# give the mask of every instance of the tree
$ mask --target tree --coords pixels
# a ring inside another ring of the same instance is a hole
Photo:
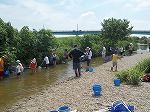
[[[116,44],[118,40],[123,41],[121,40],[126,40],[126,36],[127,37],[131,34],[132,30],[133,27],[131,27],[133,26],[129,27],[129,23],[130,23],[128,20],[124,19],[123,20],[119,19],[110,18],[105,20],[104,18],[104,22],[100,24],[102,25],[101,34],[105,44],[105,40],[106,42],[110,41],[112,45]]]

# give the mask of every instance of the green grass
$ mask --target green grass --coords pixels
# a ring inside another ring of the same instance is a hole
[[[139,85],[141,83],[141,79],[145,73],[149,73],[150,71],[150,58],[147,58],[137,64],[136,66],[130,69],[120,71],[116,72],[115,76],[116,74],[116,78],[117,77],[122,81],[120,82],[126,83],[124,84]]]

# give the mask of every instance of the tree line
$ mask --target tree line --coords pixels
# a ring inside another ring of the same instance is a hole
[[[148,43],[149,42],[149,38],[143,37],[142,38],[136,37],[131,37],[130,35],[132,31],[133,26],[128,25],[130,22],[128,20],[124,19],[123,20],[119,19],[111,18],[107,19],[102,22],[101,23],[102,26],[101,33],[96,35],[92,34],[80,36],[65,37],[61,38],[57,38],[53,35],[51,30],[49,29],[40,29],[38,32],[36,29],[30,30],[28,26],[23,26],[20,31],[13,27],[10,22],[4,22],[0,17],[0,56],[6,55],[7,59],[5,63],[6,68],[14,63],[17,59],[21,60],[22,63],[28,66],[30,62],[31,59],[36,58],[39,65],[40,64],[41,64],[45,55],[50,56],[52,52],[56,52],[58,57],[57,63],[61,63],[63,59],[64,55],[64,50],[67,48],[68,52],[72,49],[74,44],[78,44],[79,47],[83,52],[87,46],[91,48],[92,48],[93,56],[94,57],[100,56],[101,55],[102,47],[103,43],[107,49],[107,51],[109,51],[109,47],[112,46],[116,47],[117,46],[127,46],[131,41],[134,45],[135,50],[137,48],[136,43],[140,42],[144,43]]]

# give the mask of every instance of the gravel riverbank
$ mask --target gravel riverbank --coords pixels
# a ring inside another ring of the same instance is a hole
[[[110,68],[112,64],[113,63],[109,62],[94,68],[94,72],[83,72],[81,77],[79,78],[75,78],[67,80],[64,82],[50,86],[46,88],[42,91],[37,94],[36,94],[24,99],[21,99],[17,104],[13,105],[6,110],[6,112],[49,112],[49,110],[53,110],[59,108],[60,106],[67,105],[72,109],[70,110],[77,110],[77,112],[93,112],[102,109],[107,109],[112,103],[113,102],[122,99],[125,103],[136,106],[135,107],[135,112],[150,112],[150,97],[149,93],[150,87],[150,83],[149,83],[142,82],[140,86],[124,85],[122,84],[118,87],[114,86],[113,81],[115,77],[115,72],[110,71]],[[145,53],[143,54],[136,54],[132,56],[124,57],[120,60],[118,62],[118,71],[130,68],[136,65],[137,63],[145,58],[150,57],[150,53]],[[102,92],[100,97],[94,97],[93,94],[92,86],[97,83],[101,84],[102,88]]]

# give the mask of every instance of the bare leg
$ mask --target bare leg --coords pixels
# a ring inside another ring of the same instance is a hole
[[[115,71],[117,71],[117,64],[116,67]]]

